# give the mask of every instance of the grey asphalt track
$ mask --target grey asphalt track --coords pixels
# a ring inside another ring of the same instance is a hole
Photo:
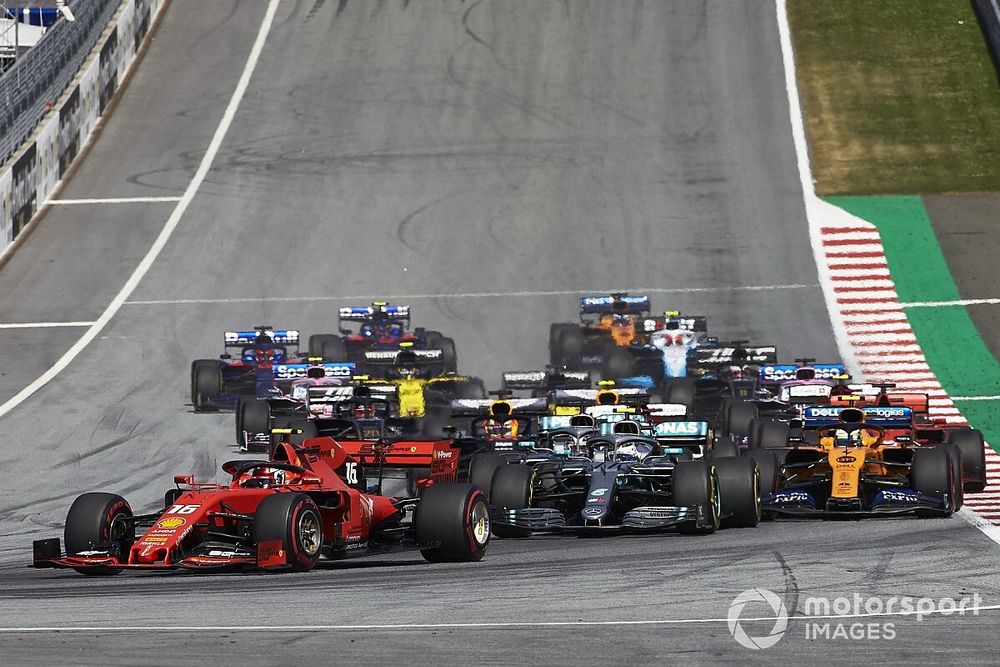
[[[742,650],[719,621],[657,625],[391,629],[386,623],[720,619],[737,593],[755,586],[771,588],[793,608],[802,595],[981,595],[985,605],[998,602],[992,542],[961,520],[778,524],[706,537],[496,542],[483,564],[431,567],[410,553],[367,568],[360,562],[299,576],[128,576],[96,581],[72,573],[24,570],[32,538],[58,535],[72,497],[86,490],[115,490],[140,507],[156,504],[174,472],[209,478],[233,452],[232,414],[194,415],[187,404],[190,360],[219,353],[224,329],[264,323],[315,333],[332,330],[337,306],[381,296],[413,304],[415,323],[454,334],[462,370],[496,382],[501,370],[544,365],[549,322],[574,318],[576,299],[585,291],[652,288],[656,307],[704,313],[720,336],[775,342],[784,358],[836,355],[812,257],[795,168],[773,2],[430,2],[282,2],[254,78],[211,172],[170,241],[131,299],[103,332],[56,380],[0,420],[6,446],[0,454],[0,618],[4,627],[55,626],[373,625],[359,630],[264,632],[246,630],[0,633],[0,655],[14,663],[166,664],[186,660],[272,664],[302,657],[327,662],[509,663],[690,662],[791,659],[857,662],[869,656],[974,661],[996,646],[995,616],[903,620],[897,641],[808,640],[792,629],[775,649]],[[152,46],[91,154],[61,196],[66,198],[179,195],[187,185],[223,112],[264,14],[265,2],[173,2]],[[112,298],[167,219],[173,204],[62,206],[52,211],[0,274],[2,321],[92,321]],[[15,394],[72,344],[79,329],[0,330],[5,349],[19,351],[0,379],[0,400]]]
[[[1000,243],[997,239],[998,215],[1000,211],[1000,195],[984,193],[984,194],[928,196],[923,199],[935,233],[962,299],[997,299],[1000,292],[997,287],[995,259],[1000,251]],[[996,358],[1000,358],[1000,304],[968,305],[967,311],[988,348]]]

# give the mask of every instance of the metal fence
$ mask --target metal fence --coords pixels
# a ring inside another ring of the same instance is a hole
[[[30,135],[46,112],[47,104],[54,104],[72,80],[118,7],[123,0],[78,0],[71,3],[75,21],[59,20],[47,31],[33,48],[17,59],[14,65],[0,76],[0,164],[5,163]]]

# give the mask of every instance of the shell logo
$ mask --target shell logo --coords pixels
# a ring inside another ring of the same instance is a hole
[[[168,529],[174,529],[184,525],[186,523],[185,519],[177,517],[173,517],[160,520],[157,525],[158,527]]]

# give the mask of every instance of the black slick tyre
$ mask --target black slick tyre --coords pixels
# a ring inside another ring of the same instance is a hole
[[[986,455],[985,444],[982,433],[975,429],[957,429],[949,433],[947,442],[957,447],[960,454],[963,473],[963,478],[972,478],[964,483],[964,491],[970,493],[978,493],[984,491],[986,484]]]
[[[72,504],[67,515],[64,530],[64,542],[66,553],[71,555],[97,548],[109,548],[113,551],[117,551],[119,558],[126,559],[130,548],[135,539],[134,534],[133,512],[125,499],[115,494],[94,492],[81,495]],[[89,575],[108,575],[120,573],[120,568],[79,568],[79,572]]]
[[[757,407],[752,403],[745,401],[734,400],[725,402],[723,407],[722,416],[723,433],[740,437],[750,435],[750,431],[751,423],[758,415]]]
[[[712,460],[715,461],[724,458],[739,456],[739,448],[731,436],[722,436],[715,440],[710,451]]]
[[[469,483],[481,489],[488,499],[491,493],[492,481],[494,473],[502,466],[506,465],[506,459],[502,456],[498,454],[487,452],[475,454],[470,460],[469,471]]]
[[[209,359],[202,359],[192,362],[191,373],[191,401],[195,411],[204,411],[210,409],[209,401],[222,393],[222,375],[219,362]]]
[[[529,508],[530,504],[534,472],[531,466],[520,464],[508,464],[496,469],[491,484],[490,506],[502,515],[508,510]],[[494,522],[492,526],[493,535],[502,538],[523,538],[531,534],[529,529]]]
[[[237,406],[236,415],[237,443],[242,447],[247,447],[246,434],[270,433],[271,418],[269,405],[266,401],[251,399],[240,401]]]
[[[672,477],[673,505],[685,507],[697,506],[703,509],[705,520],[700,524],[694,521],[679,524],[678,531],[684,534],[710,534],[718,530],[720,523],[720,511],[717,475],[714,466],[705,461],[689,461],[676,463]]]
[[[458,483],[445,483],[431,486],[422,492],[414,517],[415,536],[423,557],[430,562],[468,562],[481,560],[487,549],[490,537],[490,514],[488,500],[479,488],[470,484]]]
[[[287,567],[295,571],[310,571],[319,559],[323,538],[322,519],[319,510],[314,502],[308,495],[300,493],[277,493],[265,497],[258,506],[254,515],[253,538],[255,546],[267,542],[281,541],[282,548],[286,555]]]
[[[604,379],[618,379],[632,375],[632,355],[625,349],[618,347],[614,347],[610,349],[605,357],[602,372]]]
[[[739,528],[756,527],[760,521],[761,516],[759,482],[759,476],[756,464],[752,459],[746,457],[721,458],[714,462],[718,477],[721,511],[724,527],[735,527]]]
[[[944,447],[919,448],[914,451],[911,464],[910,475],[911,486],[919,493],[930,496],[951,498],[953,503],[954,493],[950,452]],[[918,510],[918,515],[927,514]]]

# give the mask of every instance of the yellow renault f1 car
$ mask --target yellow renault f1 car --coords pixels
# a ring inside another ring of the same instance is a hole
[[[856,518],[914,513],[919,516],[948,516],[961,507],[961,495],[957,488],[961,481],[960,454],[947,444],[933,447],[908,446],[904,443],[886,441],[886,428],[892,424],[879,424],[877,418],[870,418],[862,408],[806,408],[805,420],[816,427],[814,444],[791,442],[782,462],[777,490],[762,499],[762,509],[765,515],[812,516],[831,518]]]

